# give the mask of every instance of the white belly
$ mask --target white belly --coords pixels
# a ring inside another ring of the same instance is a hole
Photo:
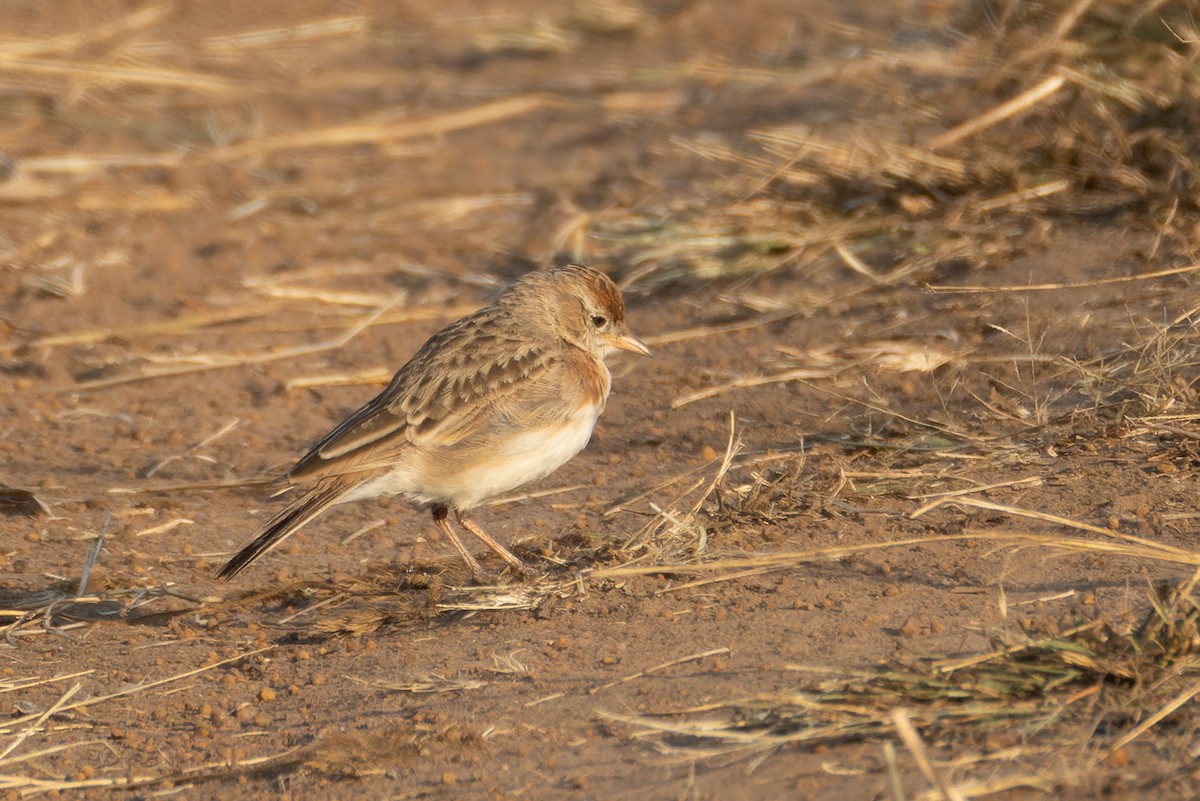
[[[582,450],[588,442],[601,409],[599,405],[582,409],[568,422],[552,428],[541,428],[507,436],[486,450],[426,454],[400,464],[392,472],[363,484],[343,497],[341,503],[384,495],[401,495],[420,503],[444,503],[463,510],[472,508],[487,500],[549,475]]]

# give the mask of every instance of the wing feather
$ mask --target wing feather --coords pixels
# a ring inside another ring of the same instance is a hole
[[[488,307],[437,332],[394,376],[388,387],[331,431],[306,453],[288,473],[288,480],[375,469],[390,463],[405,447],[444,447],[462,439],[486,424],[514,392],[540,381],[561,357],[559,344],[538,347],[514,325],[496,325],[496,307]]]

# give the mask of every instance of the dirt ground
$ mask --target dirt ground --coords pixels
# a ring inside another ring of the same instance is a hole
[[[1194,798],[1198,746],[1191,578],[1197,566],[1196,283],[1194,183],[1168,181],[1168,168],[1082,174],[1101,145],[1031,167],[1020,158],[1056,137],[1055,118],[1085,106],[1086,85],[1019,116],[919,149],[1040,81],[980,77],[1004,7],[927,0],[694,2],[143,3],[17,0],[0,5],[0,482],[11,488],[0,514],[0,787],[11,799],[35,795],[272,799],[431,798],[629,799]],[[397,500],[336,508],[228,584],[214,573],[277,504],[262,488],[344,415],[371,397],[428,336],[527,270],[574,259],[602,267],[626,286],[630,327],[654,348],[655,358],[613,357],[614,391],[588,449],[551,477],[479,513],[480,522],[534,565],[536,575],[475,587],[420,511]],[[979,673],[927,695],[868,677],[885,670],[926,671],[932,659],[1057,659],[1032,690],[1005,690]],[[1173,122],[1160,120],[1129,134],[1127,163],[1148,163]],[[1156,600],[1174,640],[1155,652],[1143,626]],[[795,141],[852,143],[843,170]],[[1134,642],[1134,662],[1096,655]]]

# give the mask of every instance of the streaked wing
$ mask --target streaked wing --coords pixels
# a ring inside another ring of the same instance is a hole
[[[287,476],[291,479],[351,471],[370,470],[387,466],[404,447],[435,441],[440,445],[454,442],[485,424],[510,395],[532,382],[536,383],[555,364],[551,354],[509,327],[496,325],[495,309],[488,307],[436,333],[393,378],[386,389],[336,427],[299,460]]]

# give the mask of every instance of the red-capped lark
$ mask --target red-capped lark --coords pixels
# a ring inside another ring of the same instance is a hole
[[[477,579],[484,572],[447,520],[452,509],[460,525],[488,546],[514,569],[523,570],[524,563],[470,518],[469,512],[488,500],[552,473],[584,448],[605,405],[612,379],[603,359],[619,348],[649,356],[648,347],[625,327],[622,293],[606,275],[590,267],[571,265],[523,276],[493,303],[435,333],[395,375],[386,389],[318,441],[277,484],[278,494],[303,492],[272,519],[219,571],[228,580],[333,505],[396,494],[431,509],[433,520]]]

